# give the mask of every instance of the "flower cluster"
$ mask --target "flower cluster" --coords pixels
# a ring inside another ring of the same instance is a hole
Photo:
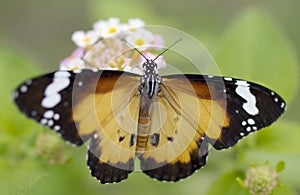
[[[74,52],[60,63],[60,69],[63,70],[90,69],[107,69],[120,70],[138,73],[138,74],[142,74],[141,64],[146,60],[136,52],[132,47],[136,48],[144,54],[147,58],[152,59],[156,56],[155,52],[163,48],[164,46],[164,41],[162,37],[152,33],[145,29],[145,23],[140,19],[129,19],[127,23],[120,23],[119,18],[110,18],[107,20],[100,20],[93,25],[93,29],[86,32],[82,31],[77,31],[73,33],[72,40],[76,45],[77,47]],[[158,68],[166,67],[166,62],[161,55],[156,61],[159,67]]]
[[[37,154],[47,161],[52,164],[63,164],[67,161],[66,148],[64,143],[62,139],[58,139],[58,137],[51,132],[47,133],[45,132],[43,133],[42,133],[38,136],[36,144],[36,150]]]
[[[278,184],[277,179],[278,174],[275,170],[271,170],[268,166],[269,165],[262,165],[264,166],[259,166],[250,168],[247,173],[247,176],[244,182],[244,187],[249,188],[250,194],[254,195],[258,194],[267,195],[271,194],[273,190],[277,185]]]

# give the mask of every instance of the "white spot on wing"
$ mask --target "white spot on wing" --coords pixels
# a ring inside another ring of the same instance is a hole
[[[31,116],[35,117],[36,115],[37,117],[37,112],[36,111],[32,111],[31,114]]]
[[[27,85],[31,85],[32,84],[32,80],[27,80],[26,83]]]
[[[18,90],[17,92],[16,90],[13,94],[13,99],[14,99],[18,98],[19,94]]]
[[[56,131],[58,131],[62,128],[60,126],[56,125],[56,127],[55,125],[53,129]]]
[[[29,88],[25,85],[21,86],[20,90],[22,93],[26,93],[28,89]]]
[[[47,119],[42,119],[40,122],[41,124],[46,125],[48,121]]]
[[[57,112],[53,117],[54,120],[59,120],[60,118],[60,116]]]
[[[255,123],[255,121],[253,119],[249,118],[248,121],[249,126],[250,125],[254,125]]]
[[[243,104],[243,108],[248,114],[253,115],[257,115],[259,112],[258,108],[256,106],[256,98],[250,91],[250,85],[245,81],[238,80],[239,81],[236,81],[237,88],[235,90],[238,95],[247,101],[247,102]]]
[[[224,80],[228,81],[232,81],[232,78],[226,77],[224,77]]]
[[[238,80],[237,80],[235,84],[238,86],[242,86],[249,87],[250,85],[250,84],[246,82],[248,81]]]
[[[62,90],[69,86],[70,82],[71,81],[67,78],[54,78],[53,83],[52,83],[49,85],[47,87],[45,91],[45,95],[48,96],[53,95],[51,94],[56,94]]]
[[[71,74],[69,72],[65,71],[59,71],[55,73],[54,76],[56,78],[67,78],[71,76]]]
[[[42,106],[46,108],[51,108],[57,105],[61,100],[61,96],[59,94],[55,94],[51,96],[46,96],[42,101]]]
[[[53,120],[49,120],[47,124],[50,128],[51,127],[54,125],[54,121]]]
[[[49,110],[45,112],[43,116],[45,117],[43,118],[48,118],[49,119],[53,117],[54,116],[54,112],[51,110]]]
[[[96,133],[94,133],[93,136],[94,139],[97,139],[98,138],[98,134]]]
[[[68,72],[63,71],[59,71],[54,74],[53,82],[47,86],[44,93],[45,97],[42,101],[42,106],[46,108],[52,108],[58,104],[61,100],[61,94],[60,96],[59,92],[66,88],[70,85],[70,81],[69,77],[72,75]]]

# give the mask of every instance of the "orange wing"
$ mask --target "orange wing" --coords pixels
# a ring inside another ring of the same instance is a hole
[[[152,123],[150,137],[148,141],[146,151],[140,158],[142,163],[141,167],[143,171],[150,176],[160,180],[175,181],[188,176],[205,164],[208,151],[208,143],[212,144],[216,149],[221,149],[231,147],[239,140],[250,133],[268,125],[275,121],[284,110],[284,101],[276,94],[270,90],[256,84],[237,79],[196,75],[171,75],[162,78],[161,90],[155,103],[152,110]]]
[[[160,85],[161,90],[156,101],[152,107],[150,139],[148,141],[146,151],[140,156],[141,162],[141,168],[146,174],[159,180],[174,181],[184,178],[190,175],[196,170],[205,165],[208,152],[208,143],[204,139],[205,134],[215,137],[219,136],[221,127],[227,123],[226,113],[222,106],[225,102],[213,100],[211,99],[214,94],[210,92],[208,86],[204,85],[205,84],[196,86],[183,76],[179,78],[163,79],[163,84]],[[215,111],[219,118],[213,118],[211,114]],[[194,87],[197,87],[197,92]]]
[[[29,117],[47,126],[61,134],[64,139],[76,145],[80,145],[91,138],[88,155],[88,164],[91,170],[92,175],[98,178],[101,183],[110,183],[120,181],[127,178],[128,174],[132,171],[134,166],[133,161],[135,157],[135,137],[137,129],[137,125],[139,105],[139,93],[138,89],[140,76],[119,71],[99,71],[83,70],[77,74],[73,72],[61,71],[42,76],[24,83],[16,90],[15,96],[15,101],[19,108],[23,112]],[[27,90],[23,90],[25,85]]]

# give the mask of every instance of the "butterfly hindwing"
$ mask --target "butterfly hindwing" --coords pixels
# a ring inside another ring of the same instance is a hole
[[[136,145],[137,123],[138,119],[139,103],[140,98],[138,89],[139,83],[139,78],[128,74],[122,74],[109,85],[106,86],[112,89],[105,89],[106,93],[96,93],[94,97],[82,99],[80,107],[74,109],[78,119],[83,122],[79,125],[79,129],[91,129],[96,128],[96,131],[90,144],[88,156],[88,164],[91,170],[92,175],[99,179],[101,183],[109,183],[118,182],[126,178],[134,169],[134,164]],[[97,92],[99,87],[102,88],[101,86],[97,86]],[[99,89],[99,91],[103,91],[103,89]],[[90,107],[91,109],[86,109]]]
[[[100,143],[100,139],[96,136],[92,138],[89,148],[87,159],[87,164],[90,168],[92,176],[96,177],[101,183],[110,183],[119,182],[127,178],[129,173],[131,173],[134,169],[134,160],[133,155],[128,158],[126,162],[118,163],[114,164],[105,162],[100,159],[102,152],[101,148],[99,148]]]

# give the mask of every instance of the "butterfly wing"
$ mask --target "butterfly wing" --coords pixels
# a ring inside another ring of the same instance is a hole
[[[262,86],[237,79],[196,75],[174,75],[163,77],[163,82],[160,86],[160,91],[151,109],[151,124],[150,133],[145,152],[139,155],[141,162],[141,168],[146,174],[159,180],[176,181],[190,175],[196,170],[205,165],[209,142],[217,149],[232,147],[238,140],[252,132],[269,125],[281,115],[285,107],[285,103],[278,94]],[[30,80],[20,85],[14,94],[15,101],[20,110],[29,117],[51,128],[61,134],[64,139],[76,145],[82,145],[86,140],[91,139],[87,162],[91,170],[92,175],[99,179],[101,183],[108,183],[117,182],[127,178],[128,174],[133,171],[135,157],[138,114],[140,101],[139,86],[139,75],[132,74],[119,71],[102,71],[96,72],[84,70],[79,73],[60,71]]]
[[[56,131],[66,140],[78,146],[83,144],[90,135],[87,136],[87,137],[79,135],[76,127],[76,123],[73,119],[72,114],[72,95],[73,85],[75,78],[75,74],[71,72],[61,71],[57,71],[59,72],[52,73],[28,80],[20,85],[15,91],[13,95],[14,101],[17,106],[21,112],[25,113],[26,116]]]
[[[152,116],[153,125],[151,135],[147,145],[147,152],[140,157],[142,164],[141,168],[146,174],[159,180],[176,181],[190,175],[196,170],[205,165],[206,158],[208,153],[208,143],[212,144],[216,149],[222,149],[230,147],[234,145],[242,138],[252,132],[269,125],[281,115],[285,108],[285,104],[282,98],[274,92],[260,85],[237,79],[196,75],[172,75],[163,77],[163,82],[160,86],[161,90],[158,96],[157,102],[153,109]],[[155,125],[157,118],[161,120]]]
[[[192,95],[183,90],[189,90],[193,91],[193,87],[190,82],[183,77],[178,81],[182,82],[182,89],[178,88],[178,89],[170,87],[163,79],[163,84],[160,85],[160,92],[158,93],[157,100],[152,106],[150,134],[145,152],[140,156],[141,162],[141,168],[143,172],[150,176],[159,180],[174,181],[184,178],[188,176],[201,167],[205,165],[208,152],[208,143],[203,139],[205,134],[202,130],[198,130],[200,127],[200,109],[196,108],[201,106],[198,97]],[[210,114],[205,111],[205,115]]]
[[[223,149],[228,148],[236,144],[241,139],[251,133],[269,125],[275,121],[285,110],[285,102],[280,96],[273,91],[263,86],[243,80],[226,77],[193,75],[185,75],[183,79],[182,75],[173,75],[164,77],[164,84],[168,88],[175,90],[177,94],[184,93],[197,97],[200,104],[200,128],[205,135],[205,138],[217,149]],[[184,87],[187,79],[194,88],[188,88]],[[206,109],[210,115],[206,116],[202,114],[204,109]],[[187,113],[192,113],[192,108],[185,108]],[[212,125],[213,121],[217,121],[217,126]],[[215,103],[216,107],[208,106]],[[206,127],[207,123],[211,126]]]
[[[133,170],[133,162],[135,150],[135,143],[134,136],[136,133],[139,103],[139,94],[138,90],[139,82],[139,75],[132,74],[119,71],[99,71],[83,70],[77,73],[65,71],[60,71],[42,76],[25,82],[18,87],[14,94],[14,99],[19,109],[29,117],[47,126],[56,131],[66,140],[78,146],[91,139],[88,155],[88,164],[91,170],[92,175],[99,179],[101,183],[108,183],[117,182],[127,178],[128,174]]]

